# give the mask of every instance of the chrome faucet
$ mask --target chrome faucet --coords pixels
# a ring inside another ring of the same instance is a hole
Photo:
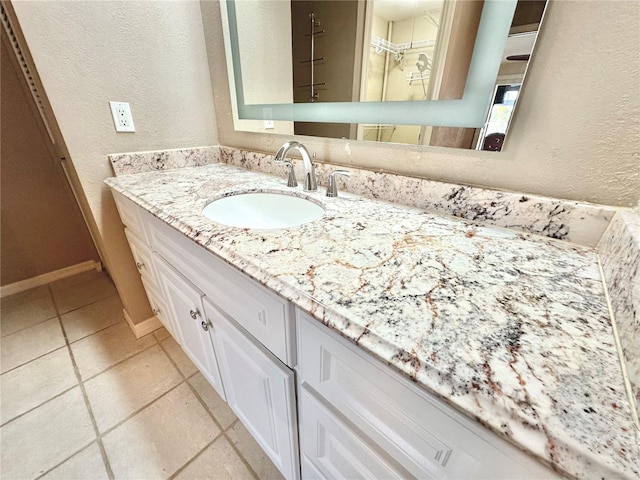
[[[288,152],[292,149],[296,149],[301,154],[304,165],[304,174],[303,191],[317,191],[317,186],[315,169],[308,151],[304,145],[296,141],[291,141],[284,144],[277,152],[274,159],[276,163],[284,161]]]

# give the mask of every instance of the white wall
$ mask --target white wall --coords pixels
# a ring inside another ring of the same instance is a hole
[[[310,150],[317,152],[318,160],[414,175],[438,180],[512,190],[555,197],[630,207],[637,205],[640,193],[640,70],[638,39],[640,35],[640,2],[601,0],[587,1],[551,0],[508,139],[502,152],[480,152],[433,147],[423,147],[300,137]],[[225,58],[216,3],[202,2],[203,12],[208,11],[205,28],[213,79],[220,140],[223,144],[273,153],[289,136],[236,133],[226,114],[230,110],[226,72],[223,76],[217,66]]]
[[[111,194],[102,181],[113,174],[106,155],[110,153],[218,144],[216,122],[199,3],[186,1],[16,1],[12,3],[65,140],[73,164],[90,207],[107,265],[126,308],[136,323],[152,315],[128,248]],[[134,134],[116,133],[108,106],[110,100],[130,102],[136,130]]]

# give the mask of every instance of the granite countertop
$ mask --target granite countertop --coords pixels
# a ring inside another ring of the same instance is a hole
[[[462,220],[345,193],[336,198],[325,197],[323,188],[311,193],[285,187],[285,179],[222,164],[121,176],[106,181],[108,185],[245,273],[275,291],[384,362],[390,364],[430,392],[564,474],[577,477],[636,478],[640,475],[640,455],[612,329],[606,296],[595,249]],[[323,219],[289,230],[250,230],[223,226],[205,218],[200,212],[209,201],[240,191],[281,191],[314,199],[327,210]]]

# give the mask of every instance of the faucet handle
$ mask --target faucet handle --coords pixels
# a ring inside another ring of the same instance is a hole
[[[326,193],[326,197],[337,197],[338,193],[337,186],[335,178],[336,175],[349,176],[351,175],[349,171],[345,170],[335,170],[330,173],[328,180],[328,183]]]
[[[297,187],[298,185],[295,175],[293,164],[292,162],[285,160],[276,160],[275,163],[279,165],[283,165],[287,167],[288,169],[288,175],[287,186],[290,187]]]

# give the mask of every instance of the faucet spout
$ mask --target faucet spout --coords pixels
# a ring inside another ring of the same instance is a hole
[[[304,166],[304,180],[303,191],[317,191],[317,184],[315,170],[313,163],[312,163],[310,154],[304,145],[296,141],[291,141],[284,144],[277,152],[275,156],[275,160],[276,162],[284,160],[291,149],[294,149],[298,151],[302,157]]]

